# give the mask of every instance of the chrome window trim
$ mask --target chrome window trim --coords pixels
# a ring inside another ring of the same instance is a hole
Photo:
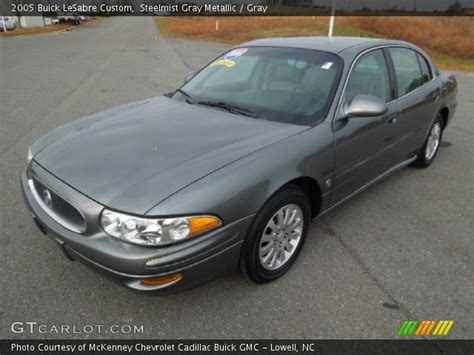
[[[432,64],[430,60],[429,62],[424,55],[416,49],[410,46],[398,44],[391,44],[389,45],[381,45],[374,47],[369,48],[361,52],[356,56],[352,62],[347,75],[344,81],[343,87],[337,103],[336,109],[333,116],[332,123],[334,123],[339,113],[343,98],[345,95],[347,85],[355,65],[362,56],[372,51],[387,48],[404,48],[412,50],[422,56],[426,60],[429,65],[430,70],[432,74],[431,80],[427,82],[413,90],[403,95],[391,100],[385,103],[389,104],[395,101],[397,101],[417,91],[427,84],[433,82],[436,78],[433,74]],[[389,63],[386,64],[389,66]]]
[[[56,193],[55,191],[51,189],[53,192],[76,209],[83,219],[84,221],[84,227],[80,228],[64,219],[58,215],[43,202],[36,189],[33,179],[29,178],[28,183],[29,188],[35,200],[44,211],[50,217],[59,224],[65,228],[71,231],[79,234],[83,234],[87,229],[86,224],[86,220],[84,216],[81,211],[80,211],[66,200],[61,195]]]

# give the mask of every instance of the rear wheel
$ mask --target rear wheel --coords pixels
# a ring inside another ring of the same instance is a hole
[[[310,216],[310,207],[308,199],[302,190],[295,186],[289,185],[270,198],[256,217],[242,248],[240,267],[243,274],[252,281],[258,283],[265,283],[281,277],[292,265],[296,259],[304,243],[307,234]]]
[[[417,158],[413,164],[413,166],[420,168],[425,168],[429,166],[434,160],[439,149],[441,143],[444,125],[441,115],[438,115],[435,121],[431,127],[427,138],[423,147],[419,153]]]

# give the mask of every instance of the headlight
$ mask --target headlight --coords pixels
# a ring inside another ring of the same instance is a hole
[[[111,236],[136,244],[148,246],[158,246],[170,244],[199,235],[219,227],[222,223],[219,218],[212,216],[196,216],[169,218],[145,218],[137,217],[115,212],[104,209],[101,215],[100,222],[105,232]]]
[[[32,155],[31,147],[28,147],[27,158],[27,162],[30,163],[30,162],[33,158],[33,153]]]

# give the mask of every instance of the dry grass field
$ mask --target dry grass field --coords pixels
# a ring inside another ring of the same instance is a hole
[[[407,40],[416,43],[429,49],[436,50],[464,59],[474,59],[474,19],[471,17],[443,17],[438,17],[349,17],[342,20],[368,31],[382,35],[387,37]]]
[[[474,21],[467,17],[437,17],[359,16],[355,17],[336,17],[335,35],[344,36],[355,36],[378,37],[407,40],[418,45],[431,54],[441,69],[448,69],[474,71]],[[183,37],[188,37],[230,43],[237,43],[257,38],[277,36],[316,35],[327,35],[328,17],[219,17],[219,31],[215,29],[216,17],[160,17],[156,18],[160,30],[167,35]]]

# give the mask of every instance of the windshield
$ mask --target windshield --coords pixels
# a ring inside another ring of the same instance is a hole
[[[235,108],[234,113],[244,113],[255,118],[295,124],[310,125],[325,117],[329,108],[342,68],[342,60],[337,55],[315,50],[273,47],[244,47],[231,50],[217,59],[207,66],[175,93],[173,98],[185,101],[191,104],[202,104],[210,106],[216,109],[226,109]]]

